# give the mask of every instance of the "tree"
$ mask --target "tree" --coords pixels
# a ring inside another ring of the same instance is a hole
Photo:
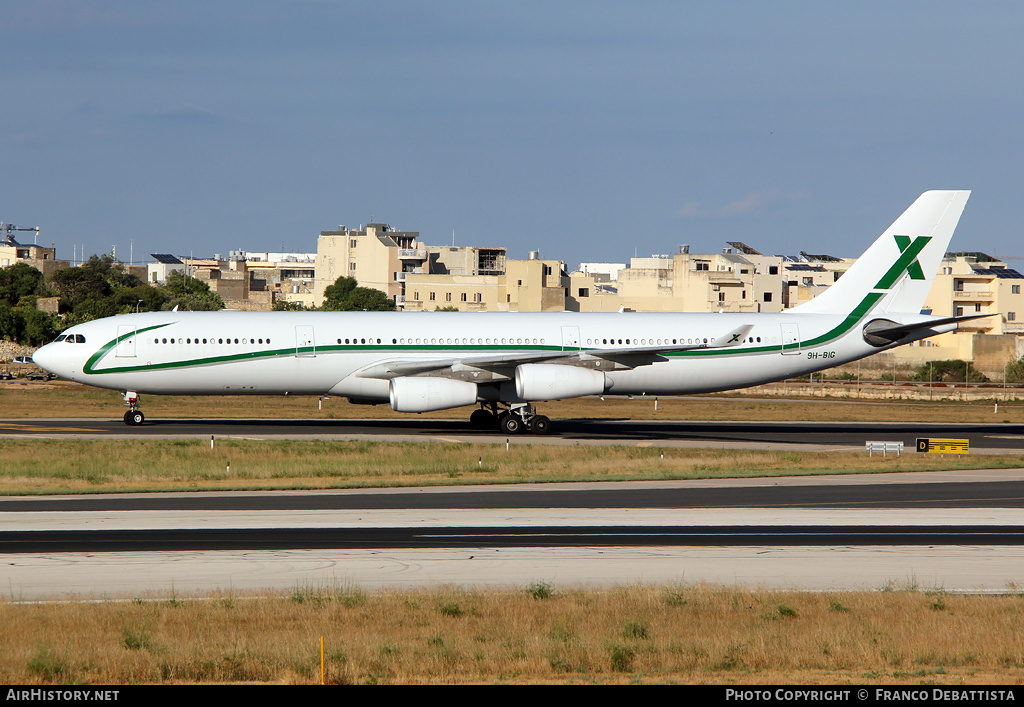
[[[930,380],[934,382],[964,382],[969,374],[969,382],[988,382],[988,378],[974,367],[970,367],[968,372],[969,362],[962,360],[939,360],[916,367],[915,373],[911,376],[911,380],[926,382]]]
[[[337,279],[334,284],[327,287],[324,292],[325,300],[323,308],[338,311],[346,309],[342,304],[345,302],[352,290],[356,288],[358,283],[355,278],[342,276]]]
[[[109,283],[112,288],[123,287],[135,287],[143,283],[138,277],[127,272],[122,262],[107,253],[101,256],[93,255],[80,268],[96,275]]]
[[[5,300],[0,300],[0,339],[7,339],[13,341],[22,341],[24,334],[24,320],[20,315],[20,313]]]
[[[1024,357],[1020,358],[1020,359],[1008,361],[1005,371],[1005,379],[1007,383],[1020,383],[1024,382]]]
[[[355,311],[393,311],[395,307],[394,301],[388,297],[385,293],[379,290],[370,288],[356,287],[351,291],[347,300],[349,305],[348,309]]]
[[[31,345],[40,345],[52,341],[61,327],[59,322],[53,315],[36,309],[26,308],[21,308],[21,313],[24,319],[24,338]]]
[[[356,279],[342,276],[338,278],[333,285],[329,286],[325,289],[325,301],[320,309],[328,311],[393,311],[395,307],[393,301],[382,291],[370,288],[358,287]]]
[[[37,269],[25,263],[18,263],[0,269],[0,297],[12,305],[16,305],[22,298],[39,294],[44,290],[43,281],[43,274]]]
[[[61,298],[61,311],[74,312],[85,303],[91,300],[100,300],[111,297],[114,289],[101,274],[93,270],[82,267],[69,267],[58,269],[52,274],[51,279],[54,287]]]
[[[213,311],[225,308],[223,300],[217,293],[212,292],[206,283],[194,277],[186,277],[181,271],[173,270],[168,274],[165,289],[169,296],[163,304],[163,309],[172,309],[177,306],[181,309],[191,311]]]
[[[134,287],[123,287],[115,289],[113,297],[113,304],[118,313],[128,313],[136,311],[160,311],[169,299],[167,292],[144,283]]]

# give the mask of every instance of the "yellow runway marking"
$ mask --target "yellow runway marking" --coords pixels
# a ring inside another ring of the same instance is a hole
[[[0,426],[0,435],[7,431],[22,432],[94,432],[95,430],[85,428],[67,427],[54,427],[15,423],[8,423]]]
[[[639,447],[647,447],[652,446],[653,442],[649,441],[646,441],[642,442],[638,442],[636,446]]]
[[[465,440],[445,437],[435,437],[435,439],[442,441],[450,442],[455,443],[469,443]]]

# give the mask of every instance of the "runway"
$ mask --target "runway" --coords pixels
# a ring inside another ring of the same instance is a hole
[[[784,450],[863,450],[865,441],[902,441],[908,451],[913,450],[918,437],[969,439],[972,453],[1024,453],[1024,425],[1013,424],[790,422],[666,421],[599,419],[555,421],[553,434],[545,436],[526,434],[511,437],[487,431],[473,431],[465,421],[416,418],[361,420],[230,419],[153,419],[138,427],[126,426],[121,419],[68,419],[0,420],[0,437],[53,438],[174,438],[293,439],[351,439],[405,441],[454,440],[466,442],[556,444],[646,444],[669,447],[745,448]]]
[[[604,586],[640,582],[708,582],[814,590],[876,589],[909,586],[960,591],[1004,591],[1024,585],[1024,469],[854,476],[702,481],[601,483],[317,492],[136,494],[116,496],[0,499],[0,561],[10,597],[25,600],[67,597],[105,598],[214,592],[249,593],[311,585],[355,584],[364,587],[508,586],[543,581],[558,585]]]

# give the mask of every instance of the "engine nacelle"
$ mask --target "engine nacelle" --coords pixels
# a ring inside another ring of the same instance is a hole
[[[598,395],[604,393],[606,385],[605,373],[598,371],[569,365],[547,364],[521,364],[516,369],[515,374],[516,394],[524,401],[561,399],[589,395]]]
[[[457,407],[474,404],[477,400],[477,385],[471,382],[435,377],[400,377],[390,380],[389,395],[391,407],[398,412],[424,412]]]

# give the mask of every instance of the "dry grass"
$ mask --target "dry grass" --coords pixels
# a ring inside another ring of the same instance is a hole
[[[909,454],[900,457],[829,452],[780,452],[756,450],[711,450],[616,446],[514,445],[506,451],[505,445],[434,442],[405,442],[294,440],[253,441],[220,439],[212,451],[208,440],[62,440],[0,439],[0,494],[28,494],[141,491],[422,486],[567,481],[648,480],[913,471],[978,467],[976,458]],[[990,455],[985,457],[986,468],[1024,467],[1024,455]]]
[[[1024,599],[1021,595],[969,596],[912,590],[831,594],[796,593],[701,586],[655,587],[637,586],[612,590],[553,589],[540,583],[521,590],[362,591],[351,587],[299,587],[290,594],[241,599],[227,594],[207,599],[23,605],[0,601],[5,650],[0,656],[0,680],[8,684],[89,682],[105,684],[235,682],[313,683],[319,681],[319,636],[325,639],[329,683],[544,683],[549,682],[874,683],[1024,683]]]
[[[729,393],[718,395],[659,398],[656,411],[654,398],[638,396],[633,399],[590,397],[541,403],[539,410],[553,419],[733,420],[770,421],[789,420],[867,422],[943,421],[1024,423],[1024,401],[999,401],[998,413],[994,412],[994,401],[896,401],[837,398],[764,398],[749,394]],[[249,396],[148,396],[143,396],[142,408],[149,418],[395,419],[411,419],[411,415],[393,412],[388,405],[353,405],[341,398],[325,399],[320,409],[317,397]],[[39,417],[119,419],[125,409],[119,393],[68,383],[0,383],[0,416],[8,420]],[[426,413],[429,418],[468,420],[470,407]]]

